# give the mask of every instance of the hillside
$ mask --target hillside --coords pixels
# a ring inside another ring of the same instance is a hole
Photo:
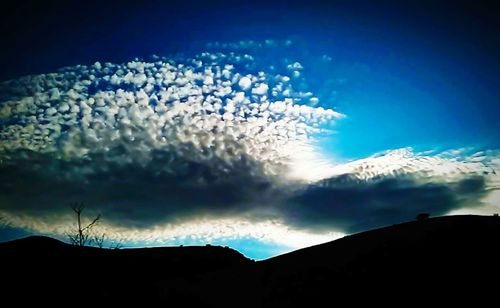
[[[71,298],[75,296],[84,299],[101,300],[115,302],[127,302],[131,300],[153,301],[165,294],[172,296],[178,301],[188,300],[193,301],[197,298],[189,298],[190,285],[209,273],[235,266],[242,266],[253,262],[233,249],[215,246],[167,247],[131,249],[102,249],[90,247],[76,247],[48,237],[34,236],[0,244],[0,254],[2,262],[8,270],[2,272],[2,278],[10,283],[4,289],[6,294],[18,294],[20,291],[35,295],[37,299],[51,301],[55,298]]]
[[[0,244],[0,255],[6,270],[2,274],[3,280],[11,282],[2,289],[9,295],[36,294],[38,299],[50,301],[59,298],[78,296],[117,303],[133,301],[158,301],[181,304],[203,304],[207,306],[249,307],[270,306],[323,306],[324,301],[350,300],[353,304],[364,301],[393,302],[396,295],[417,300],[435,296],[442,299],[483,298],[496,294],[495,288],[500,272],[498,268],[500,235],[500,219],[496,217],[470,216],[449,216],[410,222],[348,236],[332,242],[299,250],[259,262],[253,262],[232,249],[217,247],[176,247],[112,250],[74,247],[46,237],[33,237]]]
[[[265,283],[262,300],[267,304],[303,304],[320,303],[327,298],[348,299],[353,303],[365,301],[367,295],[372,301],[389,302],[394,299],[395,295],[410,298],[414,301],[418,299],[451,297],[460,298],[477,296],[483,298],[497,294],[494,281],[498,280],[500,271],[498,265],[500,258],[500,219],[496,217],[468,216],[447,216],[400,224],[352,235],[329,243],[303,249],[267,260],[259,264]],[[352,296],[352,292],[358,292],[364,296]]]

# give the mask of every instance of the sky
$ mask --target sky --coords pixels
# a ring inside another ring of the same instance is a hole
[[[333,1],[327,4],[317,1],[204,1],[92,2],[78,3],[25,1],[1,9],[0,98],[0,242],[32,234],[45,234],[65,240],[74,223],[70,205],[75,202],[85,202],[87,219],[102,213],[97,232],[105,233],[109,242],[120,242],[125,247],[210,244],[230,246],[255,259],[262,259],[369,229],[414,219],[418,213],[427,212],[435,216],[451,214],[491,214],[499,212],[500,125],[499,60],[500,48],[499,7],[492,1],[459,2],[421,1]]]

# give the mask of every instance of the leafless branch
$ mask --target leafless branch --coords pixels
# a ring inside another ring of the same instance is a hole
[[[74,234],[68,234],[68,238],[73,245],[80,246],[85,246],[91,244],[92,241],[96,241],[96,237],[91,237],[91,231],[93,227],[97,224],[101,217],[101,215],[97,215],[90,223],[84,226],[82,224],[82,214],[85,208],[83,203],[76,203],[71,206],[73,211],[76,215],[77,224],[77,228]],[[101,248],[104,241],[104,236],[103,234],[102,239],[97,245],[101,245]]]
[[[105,239],[105,234],[103,233],[100,235],[95,235],[93,239],[94,244],[99,248],[103,248]]]

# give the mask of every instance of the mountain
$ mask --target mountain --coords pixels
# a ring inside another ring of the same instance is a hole
[[[372,303],[397,303],[401,304],[442,300],[448,304],[465,298],[474,299],[476,304],[497,294],[496,287],[500,272],[498,265],[500,258],[500,218],[480,216],[447,216],[404,223],[353,235],[328,243],[299,250],[259,262],[249,260],[235,250],[216,246],[194,247],[173,247],[113,250],[72,246],[47,237],[32,237],[0,244],[2,270],[3,293],[18,300],[24,299],[26,294],[51,303],[54,299],[85,300],[115,303],[145,302],[158,302],[182,306],[194,304],[206,307],[300,307],[333,306],[346,300],[352,304],[363,303],[368,300]]]

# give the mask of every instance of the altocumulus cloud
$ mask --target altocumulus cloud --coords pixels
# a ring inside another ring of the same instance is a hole
[[[302,63],[289,59],[278,60],[265,58],[259,50],[278,44],[268,40],[263,43],[247,42],[209,46],[218,50],[187,56],[179,56],[116,64],[108,63],[64,68],[55,73],[29,76],[1,83],[0,126],[0,213],[10,225],[50,233],[63,233],[66,227],[69,202],[84,201],[91,211],[100,212],[106,218],[102,226],[110,236],[139,241],[168,243],[194,237],[203,239],[252,237],[293,247],[299,247],[330,240],[342,234],[414,217],[415,212],[427,211],[437,214],[481,204],[491,191],[498,188],[496,152],[467,153],[415,153],[408,149],[397,150],[345,164],[334,164],[324,157],[318,147],[317,136],[329,133],[335,121],[345,116],[330,108],[324,107],[308,88]]]

